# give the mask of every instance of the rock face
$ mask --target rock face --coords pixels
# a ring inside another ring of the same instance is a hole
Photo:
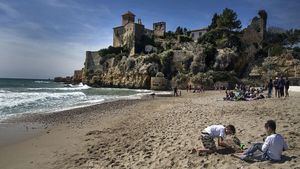
[[[93,86],[116,87],[139,88],[146,88],[146,89],[150,88],[150,78],[152,73],[156,74],[158,70],[158,65],[154,63],[145,63],[145,59],[148,56],[142,56],[138,58],[124,56],[119,60],[115,58],[105,58],[99,55],[98,52],[87,52],[86,57],[85,66],[83,76],[83,82],[89,85]]]
[[[275,76],[279,76],[283,75],[285,76],[299,78],[300,76],[300,60],[294,58],[292,54],[290,53],[285,53],[279,56],[274,56],[265,58],[260,66],[257,66],[253,67],[249,75],[251,77],[260,77],[266,80],[270,78],[274,78]]]
[[[82,82],[82,72],[83,74],[82,70],[75,70],[74,72],[74,76],[73,74],[72,80],[74,84],[78,84],[78,83]]]
[[[216,60],[214,64],[214,69],[218,70],[222,70],[223,71],[233,69],[234,65],[234,61],[237,60],[238,55],[234,49],[229,48],[225,48],[223,49],[218,49],[218,54],[217,52]]]

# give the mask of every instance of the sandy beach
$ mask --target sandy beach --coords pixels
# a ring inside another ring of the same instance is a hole
[[[7,136],[9,131],[14,132],[16,127],[21,125],[19,131],[24,129],[23,133],[32,132],[14,142],[15,137],[0,144],[0,169],[27,169],[96,168],[214,168],[300,168],[300,92],[291,92],[290,97],[283,99],[274,98],[252,101],[244,101],[234,102],[221,100],[225,93],[217,91],[210,91],[203,93],[187,93],[183,91],[181,97],[167,97],[145,98],[141,100],[120,101],[60,112],[41,115],[37,114],[27,115],[17,118],[13,118],[5,121],[0,129],[2,139]],[[284,136],[289,146],[289,150],[284,153],[284,157],[281,163],[262,162],[248,163],[235,158],[228,154],[213,154],[205,156],[200,156],[188,153],[191,148],[203,146],[198,138],[200,131],[209,125],[216,124],[234,124],[237,129],[237,136],[247,146],[256,142],[262,142],[264,135],[264,124],[269,118],[277,121],[277,132]]]

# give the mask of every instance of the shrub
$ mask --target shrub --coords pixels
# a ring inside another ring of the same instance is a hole
[[[144,63],[156,63],[161,64],[160,57],[156,54],[153,54],[146,56],[144,60]]]
[[[204,49],[203,54],[205,59],[205,63],[208,67],[212,67],[215,61],[215,57],[217,53],[217,49],[212,45],[206,45]]]
[[[277,44],[275,45],[273,45],[273,46],[269,48],[269,55],[272,56],[279,56],[283,53],[284,49],[281,45]]]
[[[98,51],[100,56],[104,58],[105,60],[110,58],[117,57],[118,60],[121,60],[119,59],[123,57],[121,56],[128,55],[128,50],[122,47],[114,47],[110,46],[107,48],[105,48]]]
[[[294,47],[293,50],[293,54],[294,58],[299,59],[300,59],[300,47]]]
[[[179,35],[178,38],[179,43],[187,42],[191,42],[192,40],[193,39],[185,35]]]
[[[167,78],[170,79],[172,76],[171,68],[173,57],[174,54],[172,50],[168,50],[170,51],[166,51],[161,54],[161,59],[162,71]]]

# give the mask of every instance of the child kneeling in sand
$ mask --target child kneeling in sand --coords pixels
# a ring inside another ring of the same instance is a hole
[[[271,120],[268,120],[265,124],[265,129],[267,133],[268,137],[265,139],[264,143],[256,143],[254,144],[248,149],[245,152],[233,155],[243,160],[246,160],[250,158],[254,157],[254,153],[258,152],[259,154],[255,159],[262,161],[266,160],[277,161],[281,160],[281,156],[283,151],[287,150],[288,147],[284,139],[280,134],[276,134],[275,129],[276,131],[276,125],[275,121]]]
[[[230,148],[232,147],[223,141],[226,135],[234,135],[235,133],[235,127],[232,125],[225,126],[221,125],[213,125],[209,126],[202,131],[201,134],[200,138],[204,147],[204,149],[197,149],[199,150],[193,149],[193,153],[194,152],[198,151],[199,154],[206,153],[211,153],[216,152],[217,149],[215,143],[214,139],[217,138],[218,138],[218,146],[226,147]]]

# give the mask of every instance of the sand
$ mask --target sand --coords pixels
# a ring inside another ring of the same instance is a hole
[[[217,91],[211,91],[203,93],[190,93],[182,92],[183,97],[158,97],[154,99],[148,98],[140,100],[122,101],[43,115],[32,115],[6,121],[6,123],[41,123],[43,128],[30,138],[0,147],[0,168],[11,169],[16,168],[37,168],[53,168],[57,169],[64,168],[162,168],[264,168],[300,168],[300,92],[291,92],[289,98],[281,99],[275,98],[245,102],[221,101],[224,94]],[[281,163],[262,162],[248,163],[235,158],[228,154],[213,154],[205,156],[198,156],[194,154],[189,154],[189,149],[202,145],[198,138],[200,131],[208,125],[217,124],[234,124],[237,129],[237,137],[248,146],[255,142],[261,142],[264,136],[264,122],[273,118],[277,123],[277,132],[284,136],[290,148],[288,151],[284,152],[284,157]]]

